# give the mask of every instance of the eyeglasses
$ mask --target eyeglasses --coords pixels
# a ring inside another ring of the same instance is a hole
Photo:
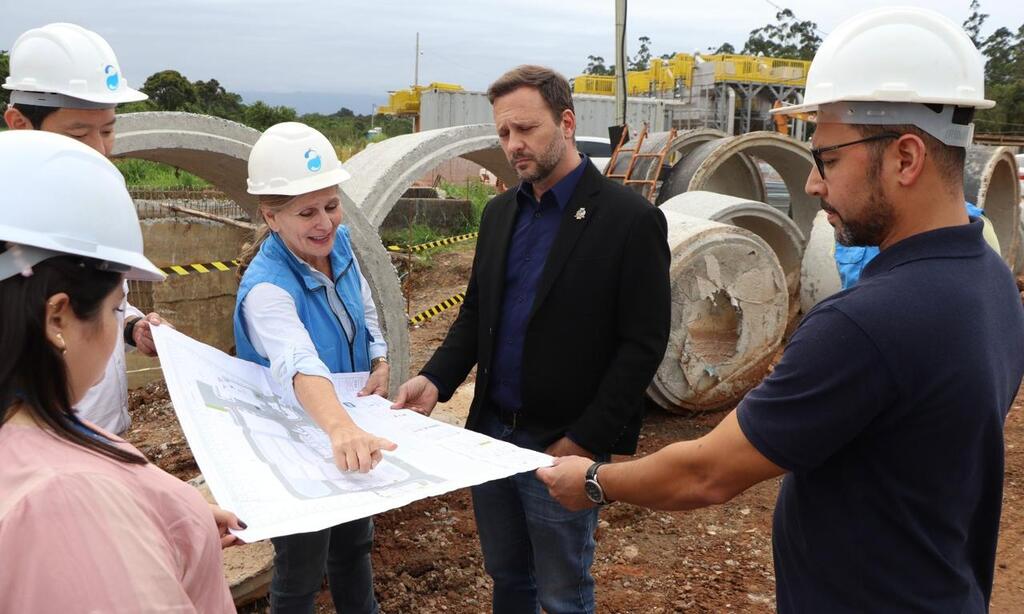
[[[876,135],[846,143],[820,148],[810,150],[813,159],[821,178],[825,179],[824,161],[821,157],[821,154],[830,152],[853,145],[891,138],[897,138],[903,135],[899,133],[893,132],[885,132]]]

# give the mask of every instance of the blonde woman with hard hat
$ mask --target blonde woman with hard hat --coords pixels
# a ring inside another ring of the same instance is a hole
[[[319,132],[300,123],[286,122],[270,127],[254,145],[248,163],[248,192],[257,196],[264,224],[242,258],[244,269],[237,297],[234,324],[237,356],[268,367],[281,385],[291,390],[308,414],[330,437],[335,464],[340,471],[368,472],[380,461],[382,451],[395,449],[394,443],[361,430],[351,419],[335,394],[329,373],[370,371],[368,382],[359,394],[387,394],[389,370],[386,348],[369,288],[354,256],[347,228],[343,225],[339,183],[350,177],[342,167],[330,142]],[[370,555],[373,531],[371,518],[365,518],[317,532],[274,538],[275,554],[274,576],[270,587],[272,612],[311,612],[325,572],[337,611],[374,613],[379,609],[373,591]]]
[[[138,450],[111,433],[79,418],[72,408],[101,377],[119,338],[124,279],[160,281],[164,275],[143,254],[143,244],[134,205],[116,168],[93,149],[62,136],[36,131],[0,132],[0,183],[4,190],[0,212],[0,412],[0,610],[6,612],[235,612],[222,572],[221,545],[234,539],[226,535],[226,527],[243,528],[233,515],[210,507],[196,490],[149,463]]]
[[[10,51],[10,74],[2,87],[11,91],[10,104],[3,114],[7,126],[14,130],[39,130],[61,134],[76,139],[106,156],[111,154],[115,137],[115,108],[119,104],[145,100],[147,95],[130,88],[110,45],[96,33],[70,23],[55,23],[26,31],[15,42]],[[80,416],[112,432],[123,433],[129,425],[125,348],[136,348],[146,356],[156,356],[156,351],[149,326],[163,321],[157,313],[145,314],[125,301],[122,333],[107,365],[106,375],[97,385],[79,400],[76,409]]]
[[[993,106],[984,96],[984,59],[960,26],[932,10],[893,6],[860,13],[832,29],[811,61],[803,104],[774,112],[816,114],[806,192],[819,198],[839,243],[881,248],[855,285],[821,301],[800,321],[775,369],[711,432],[698,441],[675,443],[640,460],[601,466],[587,474],[591,460],[564,457],[538,472],[554,496],[570,508],[584,507],[589,493],[657,509],[691,509],[725,502],[757,483],[785,474],[775,509],[772,532],[777,612],[987,612],[990,605],[1003,495],[1004,422],[1024,376],[1024,312],[1012,273],[984,238],[983,222],[966,214],[962,182],[966,147],[972,142],[974,110]]]

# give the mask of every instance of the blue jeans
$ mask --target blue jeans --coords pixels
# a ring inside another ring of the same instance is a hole
[[[378,606],[373,589],[373,578],[370,553],[373,540],[373,518],[364,518],[320,531],[280,537],[271,540],[275,548],[274,569],[270,590],[272,614],[311,614],[314,610],[314,601],[321,588],[325,571],[336,611],[346,614],[377,614]]]
[[[594,534],[598,516],[597,508],[578,512],[569,512],[549,495],[546,488],[531,471],[472,487],[473,505],[486,571],[493,581],[493,613],[498,614],[540,613],[540,606],[549,614],[591,613],[595,610],[594,581],[590,572],[595,546]],[[480,432],[525,448],[543,450],[527,432],[500,423],[489,411],[481,421]]]

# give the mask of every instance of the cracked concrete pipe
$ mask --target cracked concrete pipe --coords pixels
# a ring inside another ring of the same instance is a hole
[[[790,197],[789,216],[806,237],[809,233],[814,216],[820,209],[820,199],[805,194],[804,187],[813,164],[809,149],[804,143],[778,133],[761,131],[712,141],[698,147],[678,165],[681,176],[678,181],[686,183],[686,191],[703,190],[725,194],[760,202],[766,202],[763,180],[758,172],[756,185],[752,185],[746,172],[739,171],[735,158],[741,154],[762,160],[774,168],[782,178]]]
[[[795,223],[778,210],[762,202],[751,201],[726,195],[703,191],[690,191],[676,196],[660,205],[662,210],[694,216],[743,228],[755,234],[765,241],[774,252],[785,274],[789,298],[789,319],[795,318],[800,308],[799,290],[801,270],[805,241],[804,236]]]
[[[780,344],[787,325],[787,301],[785,276],[770,246],[758,236],[744,229],[666,210],[668,241],[672,255],[670,274],[672,283],[671,330],[667,351],[648,390],[648,396],[668,411],[711,411],[729,406],[760,381]]]
[[[119,115],[114,157],[125,158],[139,158],[172,165],[192,173],[210,182],[244,208],[252,219],[256,219],[256,199],[245,192],[248,154],[261,133],[238,123],[208,116],[184,113],[148,112]],[[344,220],[352,235],[353,247],[380,314],[381,326],[388,344],[392,363],[390,387],[393,392],[406,379],[409,363],[408,318],[396,271],[377,233],[377,225],[369,222],[361,210],[343,192]]]
[[[841,290],[841,283],[834,257],[835,237],[833,228],[828,221],[826,212],[820,211],[814,218],[809,239],[804,252],[801,271],[800,301],[802,311],[806,314],[817,303]]]
[[[1020,224],[1020,214],[1019,205],[1021,197],[1018,176],[1018,168],[1013,149],[1009,147],[970,146],[967,151],[964,173],[964,188],[965,198],[979,207],[991,221],[999,241],[1001,254],[1006,262],[1013,268],[1018,258],[1018,252],[1024,249],[1017,231]]]
[[[457,157],[461,157],[483,166],[508,185],[514,185],[519,181],[501,149],[494,124],[477,124],[437,129],[393,137],[367,147],[345,162],[344,166],[352,175],[351,179],[342,184],[342,189],[352,203],[360,208],[374,228],[379,228],[406,189],[415,181],[442,163]]]
[[[672,166],[701,143],[720,138],[725,137],[725,133],[716,129],[702,128],[679,132],[669,143],[670,131],[650,133],[645,138],[640,150],[640,154],[658,154],[667,146],[665,163]],[[635,179],[648,179],[653,177],[655,169],[654,158],[643,157],[637,159],[631,177]],[[617,158],[613,174],[626,174],[633,155],[631,151],[623,151]],[[665,182],[669,179],[667,174],[661,177],[662,187],[659,192],[664,189]],[[627,142],[624,147],[633,146]],[[662,200],[659,195],[657,202]]]

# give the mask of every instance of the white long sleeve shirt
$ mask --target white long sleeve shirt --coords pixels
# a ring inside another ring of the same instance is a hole
[[[328,378],[330,371],[320,358],[306,328],[299,318],[295,303],[290,294],[281,288],[269,283],[258,283],[250,290],[241,304],[241,316],[244,320],[253,346],[257,353],[269,361],[272,375],[285,390],[293,390],[292,380],[297,373]],[[371,359],[387,355],[387,344],[380,330],[378,314],[374,304],[369,286],[355,261],[356,270],[359,275],[365,322],[371,338],[369,353]],[[327,296],[332,310],[338,318],[349,340],[353,340],[354,332],[352,321],[334,290],[334,282],[321,272],[309,267],[315,277],[328,288]]]
[[[126,362],[126,347],[123,336],[124,322],[126,318],[143,317],[145,314],[127,302],[128,284],[124,282],[125,299],[122,303],[123,312],[120,316],[119,334],[116,345],[107,364],[103,379],[89,390],[75,407],[78,416],[95,424],[109,432],[119,434],[124,432],[130,424],[128,409]]]

